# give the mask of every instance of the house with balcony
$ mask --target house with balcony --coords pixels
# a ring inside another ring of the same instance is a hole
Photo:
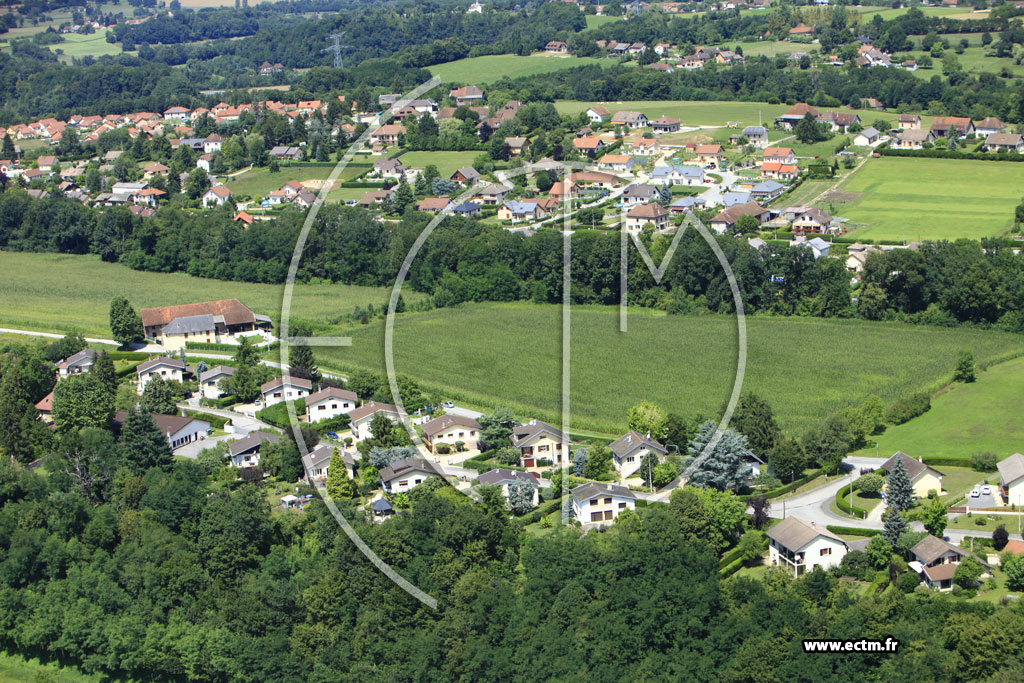
[[[525,424],[516,426],[510,437],[512,445],[520,451],[522,467],[533,467],[538,466],[540,460],[547,460],[556,465],[563,464],[563,454],[568,454],[570,439],[560,430],[547,424],[534,419]]]
[[[649,454],[654,454],[660,461],[668,452],[667,448],[649,435],[643,435],[635,430],[631,430],[611,443],[608,447],[613,453],[613,466],[623,479],[633,476],[639,469],[644,459]]]
[[[573,516],[585,525],[613,522],[624,510],[635,510],[636,504],[636,496],[628,487],[612,484],[592,482],[575,487],[571,492]]]
[[[783,567],[794,576],[798,577],[819,567],[826,570],[834,566],[838,566],[849,549],[847,542],[821,525],[791,515],[770,528],[767,533],[769,540],[769,560],[771,565]]]

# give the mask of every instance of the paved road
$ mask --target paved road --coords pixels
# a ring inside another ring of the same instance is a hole
[[[239,439],[238,435],[231,434],[216,436],[208,436],[205,440],[196,441],[181,447],[174,451],[174,456],[184,457],[193,459],[197,458],[199,452],[205,449],[214,447],[217,443],[224,442],[231,442]]]

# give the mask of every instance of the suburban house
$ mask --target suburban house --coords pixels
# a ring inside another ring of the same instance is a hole
[[[262,384],[260,389],[263,405],[267,407],[286,401],[295,400],[308,396],[312,388],[310,380],[294,377],[287,377],[281,376]]]
[[[89,371],[95,362],[97,355],[96,351],[89,349],[83,349],[57,364],[57,374],[58,378],[63,378],[70,375],[84,373]]]
[[[725,158],[724,150],[721,144],[703,144],[697,146],[695,150],[698,162],[702,164],[711,164],[720,165]]]
[[[521,481],[533,485],[533,495],[532,504],[535,508],[539,503],[539,491],[540,481],[537,473],[516,471],[504,468],[497,468],[481,474],[477,480],[478,485],[499,486],[507,502],[509,497],[509,485],[516,481]]]
[[[498,209],[497,216],[499,220],[509,220],[514,223],[526,220],[535,220],[543,217],[547,214],[537,203],[533,202],[512,201],[507,201]]]
[[[742,136],[746,138],[749,144],[760,146],[766,145],[769,141],[767,129],[763,126],[759,125],[755,126],[746,126],[742,132]]]
[[[919,573],[927,586],[940,590],[947,590],[952,588],[954,575],[959,564],[968,557],[974,557],[988,569],[992,569],[989,565],[973,554],[932,535],[928,535],[915,545],[910,552],[914,559],[907,564],[909,568]]]
[[[399,136],[404,136],[406,130],[404,126],[399,124],[385,124],[369,135],[369,141],[371,144],[394,145],[398,143]]]
[[[255,431],[248,434],[243,438],[229,443],[228,456],[233,467],[255,467],[259,465],[260,459],[260,448],[264,442],[276,443],[280,441],[282,435],[261,431]]]
[[[471,166],[458,169],[450,176],[450,180],[457,184],[467,187],[478,181],[481,178],[479,172]]]
[[[184,375],[187,371],[186,364],[181,359],[164,356],[160,356],[141,363],[136,369],[138,381],[137,390],[139,394],[143,393],[145,386],[152,377],[160,376],[165,380],[184,381]]]
[[[910,130],[917,130],[921,128],[921,116],[917,114],[900,114],[898,118],[898,128],[903,131]]]
[[[874,245],[868,245],[860,243],[855,243],[847,246],[847,253],[846,266],[849,271],[856,273],[863,272],[866,261],[868,256],[873,253],[881,253],[881,249]]]
[[[354,392],[334,387],[328,387],[309,395],[305,402],[307,419],[309,423],[313,423],[333,418],[339,415],[351,413],[357,407],[358,397]]]
[[[893,146],[898,149],[909,149],[913,150],[922,149],[925,143],[934,143],[935,138],[934,133],[930,130],[923,130],[919,128],[909,128],[902,131]]]
[[[208,208],[221,205],[228,201],[232,196],[232,191],[220,183],[209,188],[203,196],[203,205]]]
[[[153,414],[151,418],[161,432],[167,439],[172,451],[199,440],[205,439],[206,434],[210,432],[211,424],[205,421],[185,416]],[[124,423],[127,418],[127,411],[118,411],[114,417],[115,427],[119,429]]]
[[[780,180],[793,180],[798,176],[799,170],[796,165],[786,164],[775,162],[770,162],[764,161],[760,167],[760,174],[766,178]]]
[[[223,394],[219,386],[220,381],[234,376],[235,369],[229,366],[219,365],[202,372],[199,376],[199,387],[203,398],[212,399],[219,399]]]
[[[50,391],[45,397],[35,404],[35,407],[39,417],[44,423],[48,425],[52,423],[53,396],[53,391]]]
[[[847,542],[824,527],[795,516],[789,516],[766,531],[769,539],[769,562],[774,566],[782,566],[789,572],[798,577],[819,567],[826,569],[839,565],[849,548]]]
[[[1001,133],[1005,130],[1006,124],[997,118],[990,115],[974,126],[976,135],[986,137],[995,134]]]
[[[425,437],[424,441],[429,451],[433,451],[436,444],[445,444],[451,446],[453,451],[457,443],[462,442],[468,450],[477,450],[480,426],[475,419],[459,415],[449,414],[440,416],[420,425]]]
[[[484,97],[482,89],[474,85],[470,85],[452,89],[449,94],[456,102],[458,106],[474,105],[482,101]]]
[[[596,124],[603,123],[612,113],[606,108],[599,105],[589,107],[586,111],[586,113],[591,122]]]
[[[675,214],[690,212],[696,209],[704,209],[706,202],[698,196],[682,197],[673,201],[669,208],[670,213]]]
[[[691,166],[663,165],[661,166],[656,166],[650,176],[650,182],[662,185],[702,185],[704,182],[704,170],[698,166]]]
[[[598,167],[617,172],[631,172],[635,164],[634,160],[628,154],[604,154],[598,161]]]
[[[556,465],[562,464],[563,458],[563,453],[568,453],[570,440],[562,431],[535,419],[523,425],[518,425],[514,428],[510,438],[512,445],[520,451],[521,457],[521,463],[523,467],[533,467],[539,465],[538,460],[547,460]]]
[[[380,470],[380,478],[383,490],[392,493],[399,493],[408,491],[414,488],[431,476],[436,476],[435,472],[422,460],[409,458],[397,460]]]
[[[372,436],[369,427],[374,417],[378,414],[382,414],[395,423],[400,422],[401,418],[397,406],[380,402],[369,401],[349,413],[350,421],[350,428],[353,440],[360,441]]]
[[[768,220],[770,214],[769,210],[762,207],[754,201],[748,201],[748,202],[732,206],[721,211],[711,220],[711,225],[712,229],[720,233],[731,232],[736,222],[741,216],[750,215],[758,219],[761,224]]]
[[[273,147],[269,153],[269,157],[272,159],[297,161],[302,159],[302,148],[295,146],[289,146],[279,145]]]
[[[956,131],[958,137],[965,137],[975,132],[974,126],[972,120],[968,117],[944,117],[935,117],[932,125],[931,130],[936,137],[948,137],[951,131]]]
[[[661,145],[656,138],[637,138],[631,143],[630,150],[631,154],[639,156],[655,156],[661,153]]]
[[[1000,474],[1000,491],[1004,503],[1008,505],[1024,505],[1024,454],[1016,453],[999,462],[997,466]]]
[[[792,148],[786,147],[779,147],[774,146],[770,147],[766,147],[762,153],[764,162],[792,165],[797,164],[797,158]]]
[[[798,234],[796,238],[790,243],[793,245],[798,245],[811,250],[811,252],[816,259],[828,256],[831,244],[818,237],[808,240],[803,234]]]
[[[818,121],[825,123],[829,126],[831,131],[845,133],[849,132],[850,127],[856,124],[860,124],[861,120],[858,114],[837,112],[826,112],[818,117]]]
[[[670,225],[670,215],[667,209],[657,203],[641,204],[633,207],[627,211],[625,221],[625,226],[627,230],[634,231],[638,231],[648,224],[652,224],[656,230],[662,230]]]
[[[816,120],[820,113],[813,107],[805,103],[797,103],[785,113],[776,118],[776,123],[782,128],[792,130],[809,112]]]
[[[620,125],[630,129],[642,128],[648,124],[648,119],[642,112],[627,110],[617,112],[612,116],[611,121],[612,125]]]
[[[930,490],[934,490],[940,494],[942,490],[941,480],[944,474],[923,463],[923,461],[912,458],[900,450],[879,467],[888,475],[894,465],[897,458],[901,459],[910,479],[915,497],[926,498]]]
[[[347,451],[325,444],[321,444],[301,457],[305,473],[306,482],[311,485],[316,485],[317,482],[325,482],[329,476],[330,462],[335,450],[339,453],[349,478],[354,478],[356,463],[351,454]]]
[[[146,336],[153,338],[166,346],[169,342],[175,345],[175,340],[166,338],[165,328],[180,318],[189,319],[201,316],[211,316],[215,325],[215,335],[208,339],[213,342],[221,342],[223,337],[232,337],[239,336],[243,333],[253,333],[266,337],[273,324],[269,317],[256,314],[249,308],[236,299],[214,301],[141,309],[140,314]],[[182,343],[188,339],[188,332],[180,331],[172,334],[182,336]],[[207,336],[200,336],[191,341],[207,341]]]
[[[594,524],[613,521],[623,510],[635,510],[636,502],[635,494],[627,487],[617,485],[591,482],[577,486],[571,491],[573,512],[574,517],[584,524]]]
[[[823,210],[815,208],[806,208],[797,214],[792,223],[791,227],[793,232],[798,234],[809,233],[826,233],[832,230],[834,219],[830,214]]]
[[[398,179],[404,176],[405,172],[405,166],[397,159],[393,159],[385,158],[374,161],[373,170],[374,175],[385,178]]]
[[[513,157],[521,156],[528,150],[530,143],[528,138],[520,136],[505,137],[505,144],[509,151],[509,155]]]
[[[495,205],[501,203],[511,189],[500,183],[491,183],[479,189],[474,196],[474,200],[485,205]]]
[[[633,206],[646,203],[653,200],[658,196],[658,192],[656,188],[650,185],[634,183],[627,186],[624,190],[620,198],[623,204],[627,206]]]
[[[878,142],[880,138],[880,132],[872,126],[864,129],[853,137],[853,146],[869,146]]]
[[[548,42],[545,46],[545,51],[551,53],[565,53],[568,51],[567,44],[563,41],[552,40]]]
[[[786,186],[774,180],[769,179],[752,185],[750,191],[752,199],[759,202],[769,202],[779,197],[785,190]]]
[[[1024,138],[1021,134],[1001,133],[992,133],[987,136],[986,141],[986,148],[990,151],[1020,153],[1024,148]]]
[[[591,135],[587,136],[577,137],[573,139],[573,146],[576,150],[585,155],[592,158],[601,149],[606,146],[603,139],[597,136]]]
[[[653,453],[659,460],[667,454],[667,449],[656,440],[649,436],[645,436],[634,430],[631,430],[608,445],[613,454],[613,465],[623,479],[633,476],[641,466],[644,459],[648,454]]]
[[[449,196],[442,196],[440,197],[426,197],[417,204],[417,210],[420,211],[430,213],[436,213],[445,209],[452,203]]]
[[[650,122],[653,133],[657,134],[674,133],[680,131],[681,122],[674,118],[663,115],[658,119]]]

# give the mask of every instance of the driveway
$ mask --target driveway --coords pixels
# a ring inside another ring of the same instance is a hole
[[[199,452],[205,449],[210,448],[221,442],[231,442],[236,440],[240,437],[235,434],[228,434],[217,436],[208,436],[203,440],[196,441],[181,447],[174,451],[173,455],[194,459],[198,456]]]

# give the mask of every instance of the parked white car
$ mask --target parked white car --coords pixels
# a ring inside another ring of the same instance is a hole
[[[981,487],[981,493],[984,495],[990,495],[992,490],[990,486],[989,485],[985,485]]]
[[[978,487],[975,487],[970,493],[970,497],[979,497],[980,495],[980,491]]]

